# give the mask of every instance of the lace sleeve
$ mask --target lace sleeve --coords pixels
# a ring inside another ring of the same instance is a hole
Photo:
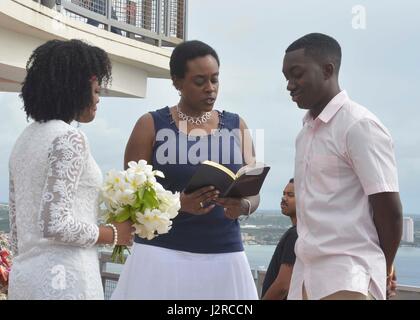
[[[10,243],[13,256],[17,256],[18,254],[17,232],[16,221],[16,216],[15,197],[15,193],[13,180],[10,172],[9,177],[9,219],[10,225],[11,245]]]
[[[53,142],[49,154],[49,165],[48,172],[41,203],[41,224],[45,238],[50,238],[60,242],[78,246],[87,247],[93,246],[96,242],[99,235],[99,227],[95,224],[85,223],[75,218],[73,214],[73,205],[76,192],[80,178],[87,155],[87,148],[84,136],[79,131],[71,131],[66,134],[58,137]]]

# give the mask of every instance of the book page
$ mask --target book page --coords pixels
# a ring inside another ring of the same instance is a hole
[[[247,165],[239,169],[236,175],[236,179],[237,178],[244,174],[249,175],[259,175],[264,172],[263,171],[266,166],[264,163],[258,162],[256,163]]]
[[[233,180],[235,180],[237,176],[229,169],[226,167],[220,164],[209,160],[206,160],[202,162],[202,164],[209,165],[219,169],[220,170],[224,172],[230,176]]]

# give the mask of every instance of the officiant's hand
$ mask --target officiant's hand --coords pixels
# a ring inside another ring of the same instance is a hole
[[[213,202],[220,206],[224,207],[226,217],[233,220],[238,218],[238,217],[246,212],[248,212],[248,206],[247,202],[240,198],[219,198],[213,201]]]
[[[212,210],[215,206],[215,204],[212,204],[213,201],[218,198],[219,192],[213,186],[209,186],[205,187],[199,189],[194,192],[187,194],[186,195],[183,191],[180,196],[181,207],[180,211],[181,211],[197,215],[201,215],[206,214]]]

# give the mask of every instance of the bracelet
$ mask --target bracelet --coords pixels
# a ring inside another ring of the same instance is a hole
[[[118,239],[118,233],[117,229],[115,225],[111,223],[104,225],[107,227],[111,227],[113,230],[113,242],[112,247],[115,247],[117,245]]]

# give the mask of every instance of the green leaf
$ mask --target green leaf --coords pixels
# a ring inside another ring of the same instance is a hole
[[[137,198],[136,202],[133,204],[133,208],[137,209],[141,208],[141,207],[143,204],[143,200],[138,198]]]
[[[126,206],[123,210],[116,215],[114,221],[117,222],[123,222],[129,219],[131,215],[130,209],[127,207]]]
[[[134,223],[138,223],[137,220],[136,214],[136,210],[131,210],[131,214],[130,217],[132,222]]]
[[[142,199],[145,191],[147,189],[143,186],[138,192],[138,195],[139,199]]]
[[[138,191],[136,193],[136,201],[133,206],[133,208],[140,209],[144,203],[143,198],[145,190],[145,187],[143,187]]]
[[[143,198],[144,206],[145,208],[154,209],[158,207],[159,205],[155,190],[152,188],[147,188],[144,193]]]

